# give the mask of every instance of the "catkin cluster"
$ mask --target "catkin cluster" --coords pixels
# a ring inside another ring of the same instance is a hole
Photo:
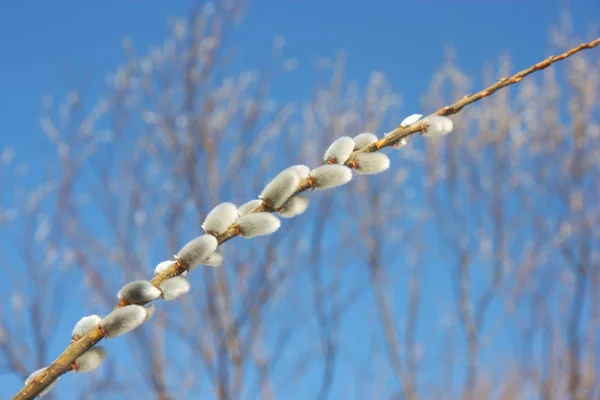
[[[335,140],[326,151],[323,158],[326,163],[312,170],[304,165],[294,165],[283,170],[267,184],[257,198],[240,206],[227,202],[219,204],[208,213],[201,227],[206,232],[185,244],[173,258],[159,263],[154,270],[155,275],[164,277],[157,286],[148,280],[138,280],[127,283],[116,293],[119,300],[118,306],[104,318],[94,315],[84,317],[75,324],[71,338],[73,343],[95,330],[99,330],[103,338],[113,338],[131,331],[149,320],[155,312],[154,304],[147,305],[157,299],[172,300],[188,292],[191,286],[186,277],[187,272],[201,265],[219,267],[223,262],[223,257],[217,250],[222,236],[250,238],[272,234],[280,228],[280,221],[275,214],[283,218],[293,218],[305,212],[309,206],[309,198],[298,194],[305,189],[324,190],[344,185],[352,179],[352,170],[359,174],[378,174],[390,167],[390,158],[383,153],[359,151],[378,141],[376,134],[365,132],[354,137],[344,136]],[[430,116],[423,119],[421,114],[413,114],[402,121],[401,126],[406,127],[419,122],[422,136],[437,136],[449,133],[454,126],[448,117]],[[106,350],[99,345],[86,351],[73,362],[71,369],[77,372],[89,372],[99,367],[106,357]],[[26,385],[46,371],[46,367],[35,371],[25,380]],[[410,140],[407,136],[390,147],[398,149],[408,144]],[[40,393],[39,397],[47,393],[58,383],[58,377]]]

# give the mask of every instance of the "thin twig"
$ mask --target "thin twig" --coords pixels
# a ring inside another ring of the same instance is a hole
[[[76,341],[71,343],[56,360],[49,365],[46,369],[28,384],[23,387],[13,398],[13,400],[29,400],[34,398],[49,385],[65,373],[71,370],[75,360],[101,340],[104,336],[100,328],[96,327]],[[525,77],[535,72],[546,68],[556,62],[567,58],[580,51],[597,47],[600,43],[600,37],[592,41],[582,44],[558,55],[552,56],[528,68],[517,73],[509,78],[502,78],[494,84],[474,94],[467,96],[451,105],[443,107],[432,115],[445,116],[455,114],[461,111],[464,107],[484,98],[505,87],[519,82]],[[424,127],[420,121],[407,127],[398,127],[381,139],[362,149],[354,152],[346,164],[351,167],[356,154],[360,152],[374,152],[394,144],[403,138],[418,132],[422,132]],[[157,287],[165,280],[183,273],[188,268],[182,263],[174,263],[170,268],[152,278],[151,283]],[[228,241],[237,236],[239,232],[235,224],[224,233],[217,237],[219,245]],[[306,191],[312,187],[310,180],[304,179],[299,186],[295,194]],[[274,212],[262,205],[253,212],[265,211]]]

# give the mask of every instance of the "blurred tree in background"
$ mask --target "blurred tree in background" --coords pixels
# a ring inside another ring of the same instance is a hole
[[[392,159],[391,170],[375,177],[356,176],[345,188],[311,195],[310,211],[292,220],[284,220],[278,234],[254,240],[235,239],[223,246],[224,266],[199,268],[191,274],[192,291],[174,303],[160,303],[154,320],[126,336],[107,343],[109,358],[99,372],[63,379],[47,398],[271,399],[275,398],[544,399],[591,399],[600,397],[598,371],[600,224],[600,132],[599,117],[600,59],[596,50],[574,56],[454,115],[454,133],[441,139],[414,139],[409,146],[388,152]],[[185,19],[171,21],[172,33],[161,46],[141,55],[130,40],[123,42],[128,61],[114,71],[101,98],[91,98],[83,86],[62,99],[45,98],[40,125],[57,152],[49,155],[34,187],[12,177],[25,174],[8,149],[1,154],[4,203],[0,208],[1,252],[5,265],[3,284],[9,295],[0,307],[0,368],[21,378],[52,361],[68,341],[68,328],[86,313],[106,314],[116,303],[115,293],[124,282],[151,277],[153,267],[199,233],[204,216],[219,202],[231,201],[239,205],[257,196],[265,183],[285,167],[296,164],[318,165],[327,146],[337,137],[372,131],[380,136],[416,110],[402,110],[400,94],[391,91],[384,75],[374,71],[366,85],[346,80],[341,55],[320,72],[309,104],[283,103],[269,97],[272,80],[294,66],[280,61],[281,39],[274,39],[271,60],[263,70],[227,74],[234,57],[224,43],[242,14],[236,6],[204,7]],[[476,90],[450,49],[422,101],[425,115]],[[507,55],[483,71],[488,84],[516,70]],[[560,52],[579,43],[565,23],[553,33],[553,47]],[[14,388],[1,388],[2,397],[14,394]]]

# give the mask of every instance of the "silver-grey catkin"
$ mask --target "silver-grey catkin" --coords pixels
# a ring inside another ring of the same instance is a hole
[[[100,316],[94,314],[94,315],[87,316],[80,319],[75,325],[72,331],[72,339],[77,340],[81,337],[99,324],[101,320]]]
[[[390,165],[390,160],[388,156],[382,153],[358,153],[354,160],[356,163],[355,171],[360,174],[370,175],[371,174],[376,174],[384,171],[388,169]]]
[[[354,144],[354,150],[358,150],[362,149],[375,142],[378,140],[377,136],[372,133],[366,132],[358,135],[353,138]]]
[[[235,223],[239,229],[243,238],[251,238],[257,236],[267,235],[276,231],[280,226],[280,222],[278,218],[269,213],[263,212],[251,213],[238,218]]]
[[[402,148],[411,142],[413,139],[414,134],[409,135],[411,136],[407,136],[402,138],[397,142],[391,146],[392,148],[396,149],[400,149]]]
[[[305,165],[298,164],[300,165],[296,165],[286,168],[286,170],[291,170],[295,172],[298,176],[300,180],[304,179],[308,177],[310,172],[310,167],[309,167]]]
[[[155,305],[153,304],[149,304],[151,305],[147,305],[144,307],[146,311],[146,316],[144,319],[143,323],[144,323],[151,319],[153,316],[155,312]]]
[[[161,293],[150,281],[142,280],[138,280],[129,283],[123,286],[119,291],[117,295],[118,298],[125,301],[130,304],[135,304],[142,305],[152,301],[160,297]]]
[[[412,114],[404,119],[400,124],[400,127],[406,127],[411,125],[417,122],[422,119],[423,115],[421,114]]]
[[[285,170],[280,173],[270,182],[267,185],[260,194],[259,198],[272,207],[276,209],[282,206],[294,193],[297,189],[300,180],[297,173],[291,170]]]
[[[101,365],[106,357],[107,352],[105,348],[101,346],[97,346],[92,348],[88,350],[80,356],[75,360],[75,371],[79,373],[85,373],[93,371]]]
[[[451,119],[443,116],[432,115],[434,116],[429,116],[423,119],[422,124],[427,128],[422,132],[422,136],[438,136],[445,135],[451,132],[453,128],[453,123]]]
[[[176,257],[187,265],[191,269],[202,263],[200,262],[216,250],[218,243],[217,239],[213,235],[205,234],[207,235],[202,235],[190,241],[177,253]]]
[[[126,305],[128,306],[121,307],[114,310],[100,321],[100,327],[106,338],[113,338],[126,333],[140,326],[144,321],[147,315],[146,310],[144,307],[137,305]]]
[[[154,272],[155,276],[169,269],[172,265],[176,263],[176,261],[174,260],[166,260],[166,261],[159,262],[155,268]],[[181,276],[185,276],[187,275],[187,271],[181,272]]]
[[[37,370],[31,373],[26,379],[24,384],[26,385],[28,384],[39,375],[44,372],[47,368],[48,367],[44,367]],[[51,383],[43,390],[38,394],[38,397],[42,397],[48,393],[49,393],[52,388],[57,384],[60,377],[59,377]]]
[[[205,259],[203,260],[201,264],[206,266],[217,267],[221,266],[223,263],[223,255],[218,252],[214,252]]]
[[[288,200],[278,211],[279,215],[284,218],[291,218],[299,215],[306,211],[309,205],[309,199],[304,196],[299,196],[297,195]]]
[[[335,140],[330,146],[325,153],[324,158],[325,162],[330,160],[338,164],[344,164],[348,160],[354,149],[355,144],[352,138],[348,136],[344,136]]]
[[[186,293],[190,290],[191,286],[188,280],[180,276],[178,276],[166,280],[161,283],[159,287],[162,292],[162,298],[165,300],[172,300]]]
[[[317,190],[327,189],[343,185],[349,182],[352,178],[352,174],[351,169],[343,165],[334,164],[330,165],[323,165],[312,170],[310,174],[314,180],[314,188]]]
[[[225,232],[231,225],[238,215],[238,211],[235,204],[229,202],[225,202],[218,205],[212,209],[206,217],[202,227],[206,232],[215,235],[219,235]]]
[[[254,210],[262,204],[262,200],[255,199],[257,200],[252,200],[244,204],[238,208],[238,216],[242,216],[247,214]]]

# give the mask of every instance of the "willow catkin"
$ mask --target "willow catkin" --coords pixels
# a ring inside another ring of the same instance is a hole
[[[235,223],[240,232],[240,235],[245,238],[250,238],[258,236],[268,235],[275,232],[280,226],[280,221],[273,214],[263,212],[247,214],[238,218]]]
[[[106,338],[113,338],[126,333],[140,326],[145,320],[147,315],[147,311],[144,307],[137,305],[129,305],[115,309],[100,321],[100,328]]]
[[[152,301],[160,297],[161,293],[150,281],[142,280],[133,281],[123,286],[118,292],[117,296],[120,300],[130,304],[135,304],[142,305]]]
[[[298,176],[300,180],[307,178],[309,174],[311,169],[308,166],[299,164],[286,168],[286,170],[291,170],[295,172]]]
[[[312,186],[317,190],[323,190],[343,185],[349,182],[352,178],[352,174],[351,169],[343,165],[333,164],[331,165],[324,165],[316,168],[311,171],[310,176],[312,179]]]
[[[101,346],[97,346],[88,350],[76,359],[74,365],[76,372],[81,373],[85,373],[93,371],[101,365],[106,357],[107,352],[105,348]]]
[[[354,150],[355,144],[352,138],[347,136],[343,136],[335,140],[326,151],[324,156],[324,160],[330,163],[343,164],[347,161]]]
[[[355,171],[360,174],[370,175],[371,174],[376,174],[384,171],[388,169],[390,165],[390,160],[388,156],[382,153],[358,153],[355,158],[353,162]]]
[[[238,211],[236,205],[230,202],[226,202],[218,205],[212,209],[206,217],[202,226],[205,232],[216,236],[225,232],[231,225],[238,215]]]
[[[191,286],[188,280],[180,276],[178,276],[165,280],[158,286],[162,293],[162,298],[167,301],[172,300],[190,291]]]
[[[372,133],[365,132],[358,135],[353,138],[354,144],[354,150],[360,150],[377,141],[378,139],[376,135]]]
[[[214,252],[201,262],[202,265],[213,267],[218,267],[222,265],[223,263],[223,255],[218,252]]]
[[[423,115],[421,114],[412,114],[404,119],[400,124],[400,127],[407,127],[417,122],[422,119]]]
[[[266,205],[275,209],[280,207],[293,195],[297,188],[300,181],[298,174],[291,170],[284,170],[275,177],[272,181],[268,183],[259,196],[259,197]]]
[[[212,253],[216,250],[218,243],[217,239],[213,235],[205,234],[207,235],[202,235],[190,241],[177,253],[176,257],[188,266],[188,268],[193,268],[197,266]]]
[[[453,123],[451,119],[443,116],[438,116],[434,115],[425,118],[421,122],[424,127],[422,131],[422,136],[440,136],[445,135],[451,132],[453,128]]]
[[[263,200],[257,199],[248,202],[242,205],[238,208],[238,217],[241,216],[245,215],[251,212],[261,205]]]
[[[299,215],[305,212],[309,205],[309,199],[306,197],[297,195],[288,200],[278,211],[279,215],[284,218],[291,218]]]
[[[87,316],[80,319],[75,325],[72,331],[72,340],[78,340],[85,334],[98,325],[101,321],[101,317],[97,315],[93,314],[94,315]]]

